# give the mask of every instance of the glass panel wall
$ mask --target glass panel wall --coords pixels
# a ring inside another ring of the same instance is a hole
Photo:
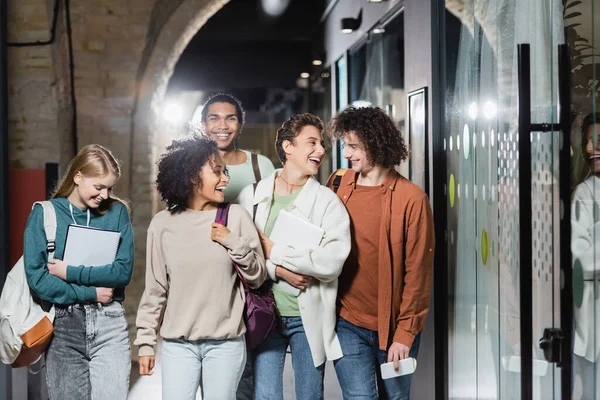
[[[523,386],[530,388],[534,400],[560,398],[560,369],[546,361],[538,343],[546,328],[560,328],[560,241],[559,154],[561,139],[558,127],[557,45],[564,42],[563,3],[558,0],[466,0],[462,2],[446,2],[446,126],[444,140],[447,162],[445,189],[447,200],[447,226],[449,317],[449,394],[451,399],[520,399]],[[530,72],[531,119],[534,124],[548,124],[548,131],[523,134],[519,126],[518,65],[518,44],[530,44],[531,64]],[[532,205],[530,210],[520,210],[520,187],[523,174],[528,176]],[[519,149],[523,140],[531,142],[531,164],[520,163]],[[520,218],[525,211],[528,218],[525,232],[531,229],[531,238],[521,244]],[[522,358],[531,353],[532,376],[524,376],[521,372]],[[522,246],[530,246],[532,255],[523,265],[520,261]],[[530,348],[523,348],[522,334],[531,331]],[[531,273],[531,282],[519,282],[523,269]],[[528,304],[531,300],[531,309],[520,310]]]
[[[356,106],[374,105],[380,107],[390,115],[404,134],[404,126],[406,111],[406,96],[404,84],[404,15],[400,13],[395,16],[383,22],[370,31],[366,38],[351,49],[348,56],[349,76],[349,102]],[[408,163],[399,167],[399,172],[408,177]]]

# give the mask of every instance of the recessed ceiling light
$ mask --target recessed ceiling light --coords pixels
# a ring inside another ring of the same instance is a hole
[[[302,72],[300,75],[301,78],[306,79],[310,77],[310,74],[307,72]]]
[[[323,61],[322,63],[322,60],[316,59],[312,61],[312,63],[314,66],[318,66],[322,65]]]

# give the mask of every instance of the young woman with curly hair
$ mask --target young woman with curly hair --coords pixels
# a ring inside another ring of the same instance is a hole
[[[156,187],[168,207],[153,218],[148,229],[146,287],[139,306],[136,323],[138,352],[141,376],[152,374],[155,362],[155,347],[159,330],[163,339],[161,348],[163,399],[195,399],[199,385],[205,399],[234,399],[246,358],[245,329],[243,318],[245,302],[244,291],[232,262],[237,263],[248,284],[255,288],[261,285],[266,276],[265,262],[258,234],[249,214],[239,205],[231,205],[227,227],[214,223],[218,205],[224,201],[223,191],[229,180],[223,160],[219,157],[217,145],[207,137],[191,137],[173,141],[159,160]]]
[[[46,234],[44,230],[44,215],[42,207],[36,205],[28,218],[24,238],[24,261],[27,280],[32,292],[43,301],[54,305],[55,315],[53,336],[46,352],[48,393],[50,399],[127,399],[131,362],[129,335],[123,305],[125,290],[131,279],[133,268],[133,234],[127,204],[113,195],[113,189],[121,175],[119,163],[109,150],[99,145],[89,145],[82,148],[70,163],[53,196],[51,202],[56,214],[55,260],[48,262]],[[120,232],[120,240],[114,262],[106,265],[68,265],[63,259],[69,225],[77,225]]]
[[[250,211],[256,206],[255,224],[260,231],[268,269],[278,310],[282,318],[282,327],[270,334],[266,341],[256,349],[254,371],[254,398],[264,400],[283,399],[283,372],[286,349],[290,347],[295,379],[295,398],[299,400],[323,400],[324,362],[342,357],[340,344],[335,331],[336,311],[337,279],[351,246],[350,237],[350,221],[342,203],[331,190],[322,185],[313,177],[324,159],[325,151],[322,137],[323,123],[319,118],[311,114],[298,114],[283,123],[277,134],[275,146],[277,154],[284,166],[257,184],[256,191],[249,185],[240,194],[239,203]],[[295,248],[284,242],[275,242],[269,238],[282,210],[323,229],[324,233],[319,245],[314,248]]]

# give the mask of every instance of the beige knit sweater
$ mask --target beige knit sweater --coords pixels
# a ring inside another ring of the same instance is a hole
[[[241,206],[232,205],[229,214],[228,228],[232,231],[222,245],[212,241],[210,236],[211,225],[216,217],[216,211],[197,211],[189,209],[175,215],[165,210],[156,215],[149,226],[147,240],[146,285],[139,307],[136,321],[137,337],[134,344],[139,346],[139,356],[153,355],[159,329],[161,337],[172,339],[182,338],[189,340],[237,338],[245,333],[243,315],[245,302],[243,287],[232,264],[233,259],[240,267],[243,275],[252,287],[259,287],[266,278],[265,261],[257,232],[250,216]]]

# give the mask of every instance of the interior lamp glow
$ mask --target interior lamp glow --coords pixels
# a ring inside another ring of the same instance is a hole
[[[468,112],[469,117],[474,120],[477,119],[478,113],[479,112],[477,104],[474,102],[469,105]]]
[[[488,119],[494,119],[496,116],[497,112],[497,108],[495,103],[491,101],[487,101],[484,105],[483,112],[485,118]]]
[[[180,122],[183,116],[183,112],[182,108],[178,105],[174,103],[169,103],[166,107],[163,115],[166,121],[170,123],[176,123]]]

